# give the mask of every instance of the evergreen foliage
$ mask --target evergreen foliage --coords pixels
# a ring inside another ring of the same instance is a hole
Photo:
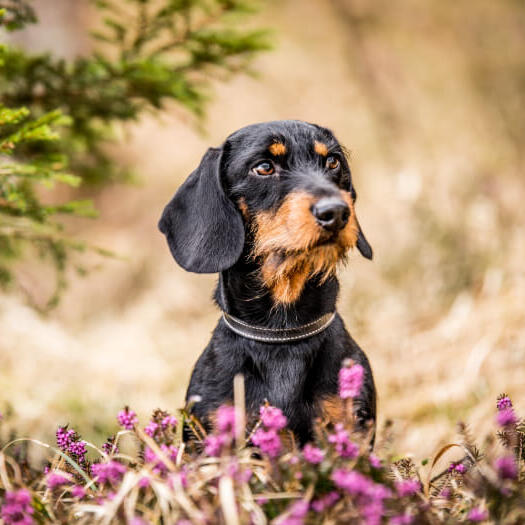
[[[211,77],[249,70],[249,63],[255,53],[269,48],[266,32],[235,29],[239,18],[253,11],[253,0],[132,0],[118,1],[96,0],[94,4],[100,16],[102,29],[92,32],[98,46],[91,54],[67,61],[50,53],[31,54],[11,46],[1,47],[0,82],[1,110],[0,127],[0,285],[13,281],[13,265],[22,255],[26,246],[36,247],[41,254],[49,257],[58,271],[57,286],[48,306],[55,305],[63,287],[67,256],[71,248],[84,249],[84,245],[64,236],[56,214],[93,215],[94,211],[87,202],[70,201],[59,205],[45,205],[36,188],[39,184],[51,185],[58,183],[76,186],[82,181],[99,184],[129,179],[129,172],[115,164],[105,150],[106,141],[112,140],[115,126],[136,119],[145,112],[163,109],[168,101],[176,102],[199,118],[203,116]],[[10,32],[37,21],[35,12],[25,0],[0,0],[0,25]],[[75,176],[65,172],[67,167]]]

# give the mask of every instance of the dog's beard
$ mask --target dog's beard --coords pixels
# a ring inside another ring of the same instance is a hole
[[[282,304],[291,304],[298,299],[307,281],[314,278],[321,284],[335,274],[338,264],[347,258],[337,245],[323,245],[306,251],[290,254],[275,252],[268,254],[263,261],[260,274],[264,285],[271,293],[275,301]]]
[[[353,203],[349,197],[344,196],[351,209],[350,219],[345,227],[337,233],[326,232],[317,223],[310,210],[314,202],[313,196],[303,192],[289,194],[276,212],[263,212],[256,215],[252,223],[253,243],[252,255],[260,264],[260,277],[263,284],[270,292],[277,303],[288,305],[296,301],[301,294],[307,281],[316,277],[321,284],[335,274],[339,263],[344,262],[349,249],[356,245],[359,230],[353,210]]]

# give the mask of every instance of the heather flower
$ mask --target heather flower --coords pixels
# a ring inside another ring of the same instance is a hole
[[[83,459],[83,456],[87,453],[86,442],[84,441],[79,440],[77,441],[73,441],[69,444],[68,451],[72,454],[76,455],[78,457]]]
[[[260,448],[262,452],[267,454],[271,457],[277,457],[281,449],[281,442],[279,437],[275,429],[266,430],[259,428],[253,435],[251,439],[252,443]]]
[[[360,513],[364,523],[368,525],[379,525],[381,521],[384,511],[384,505],[383,500],[391,496],[390,490],[382,485],[375,483],[360,473],[355,471],[340,468],[334,471],[331,478],[336,486],[354,496]]]
[[[217,427],[219,431],[223,433],[227,432],[230,433],[234,433],[235,429],[236,411],[236,407],[227,405],[221,405],[217,411],[216,416]]]
[[[370,464],[373,468],[378,469],[382,468],[382,464],[380,459],[374,454],[373,453],[369,455],[369,462]]]
[[[119,424],[127,430],[133,430],[134,425],[138,424],[138,419],[135,412],[127,407],[125,409],[119,412],[117,418]]]
[[[407,512],[407,513],[400,515],[394,516],[390,519],[389,524],[392,525],[409,525],[413,523],[413,516]]]
[[[75,436],[75,431],[71,429],[68,431],[67,426],[63,427],[59,426],[56,432],[56,439],[58,447],[63,451],[67,451],[69,447]]]
[[[1,508],[1,517],[5,525],[31,525],[35,522],[32,517],[34,510],[31,504],[31,493],[26,489],[21,489],[14,491],[7,491],[5,494],[5,501]]]
[[[171,415],[168,415],[163,418],[161,422],[161,427],[163,431],[169,427],[174,427],[176,426],[178,421],[177,421],[176,417]]]
[[[317,464],[321,463],[324,457],[324,453],[321,449],[310,444],[307,444],[303,449],[303,453],[304,459],[308,462],[312,464]]]
[[[335,444],[336,451],[341,457],[346,458],[355,459],[359,454],[359,447],[354,443],[350,440],[348,432],[345,430],[343,425],[339,423],[335,427],[336,433],[329,436],[328,441],[333,444]]]
[[[109,460],[111,461],[100,463],[95,463],[91,465],[91,473],[97,482],[102,484],[106,483],[110,483],[114,484],[119,483],[123,476],[126,471],[126,467],[122,464],[113,460]]]
[[[516,462],[513,456],[504,456],[496,460],[494,465],[499,477],[503,480],[508,479],[512,480],[516,478],[518,474],[518,470]]]
[[[500,410],[508,409],[513,407],[511,399],[507,396],[506,396],[499,398],[497,401],[497,409]]]
[[[153,437],[159,428],[159,424],[154,421],[150,421],[146,427],[145,426],[144,431],[148,436]]]
[[[141,488],[147,488],[150,484],[150,479],[146,476],[144,476],[139,480],[138,485]]]
[[[113,454],[111,453],[118,454],[119,450],[118,446],[115,446],[113,437],[110,437],[102,446],[102,450],[108,455]]]
[[[301,500],[292,504],[284,517],[276,521],[276,524],[281,525],[303,525],[305,518],[308,512],[309,507],[308,502]]]
[[[448,467],[448,471],[451,472],[456,472],[462,474],[464,474],[467,470],[464,464],[460,462],[451,462],[450,466]]]
[[[205,452],[207,456],[217,457],[221,454],[223,447],[228,441],[227,437],[223,435],[208,435],[204,441],[205,447]]]
[[[146,447],[144,453],[144,457],[145,463],[149,464],[154,463],[153,467],[153,471],[160,474],[165,473],[168,469],[165,463],[156,454],[150,447]],[[178,454],[178,449],[173,445],[168,446],[163,444],[159,447],[164,454],[170,461],[175,462]]]
[[[358,396],[362,388],[364,373],[364,368],[358,364],[354,364],[350,366],[343,366],[339,372],[339,394],[342,399],[353,398]]]
[[[269,429],[277,430],[281,430],[285,427],[287,423],[287,419],[279,408],[270,406],[260,406],[260,416],[262,424]]]
[[[341,468],[333,471],[332,480],[337,487],[344,490],[349,493],[354,495],[361,494],[366,494],[370,486],[370,480],[358,472]]]
[[[71,491],[71,493],[75,498],[82,499],[86,494],[85,488],[79,485],[74,485]]]
[[[467,516],[467,519],[472,522],[480,522],[484,521],[488,519],[488,514],[486,510],[481,509],[478,507],[473,507],[469,512]]]
[[[406,480],[396,481],[395,485],[398,493],[400,497],[412,496],[413,495],[420,491],[421,485],[419,481],[414,479],[408,479]]]
[[[311,508],[315,511],[319,513],[323,512],[327,508],[331,507],[340,497],[336,491],[333,491],[318,499],[314,500],[311,504]]]
[[[147,525],[147,522],[145,521],[140,517],[134,517],[129,521],[129,525]],[[180,521],[177,523],[181,523]]]
[[[505,408],[497,412],[496,419],[497,423],[502,427],[505,427],[517,424],[517,418],[515,413],[512,408]]]
[[[69,478],[59,473],[55,472],[52,472],[47,475],[46,480],[47,487],[51,490],[54,490],[61,486],[68,484],[71,480]]]

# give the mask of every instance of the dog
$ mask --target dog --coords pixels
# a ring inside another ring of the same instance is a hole
[[[200,400],[191,410],[209,430],[213,425],[214,412],[222,403],[233,401],[233,379],[236,374],[244,375],[246,412],[256,418],[259,407],[267,402],[280,408],[288,419],[288,425],[302,445],[313,438],[313,420],[320,418],[335,422],[342,418],[342,403],[338,396],[338,374],[344,359],[349,358],[363,366],[365,372],[363,386],[353,404],[357,425],[364,429],[376,425],[376,396],[373,376],[367,357],[348,333],[336,309],[339,286],[335,270],[354,246],[366,259],[372,259],[372,250],[355,215],[356,194],[345,152],[331,131],[323,127],[301,121],[274,121],[250,125],[231,134],[219,148],[210,148],[164,209],[159,226],[177,263],[189,272],[219,274],[214,299],[222,314],[209,343],[195,365],[187,391],[187,400],[198,395]]]

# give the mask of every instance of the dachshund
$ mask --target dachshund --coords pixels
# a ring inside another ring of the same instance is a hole
[[[356,195],[345,151],[330,130],[308,122],[288,120],[249,125],[231,134],[220,147],[208,149],[196,170],[192,172],[164,209],[159,226],[177,263],[191,273],[219,273],[214,299],[222,314],[208,344],[195,365],[187,391],[187,400],[196,396],[201,400],[191,409],[208,430],[213,425],[214,412],[221,404],[233,401],[233,376],[244,375],[247,414],[257,415],[259,407],[267,402],[281,409],[287,418],[289,427],[302,445],[313,438],[313,420],[320,418],[336,422],[342,417],[342,404],[338,394],[338,374],[343,361],[348,358],[364,367],[363,387],[353,404],[357,425],[367,430],[376,425],[376,397],[373,376],[367,357],[347,331],[336,307],[339,285],[335,271],[355,246],[366,259],[372,259],[372,250],[362,231],[355,212]]]

